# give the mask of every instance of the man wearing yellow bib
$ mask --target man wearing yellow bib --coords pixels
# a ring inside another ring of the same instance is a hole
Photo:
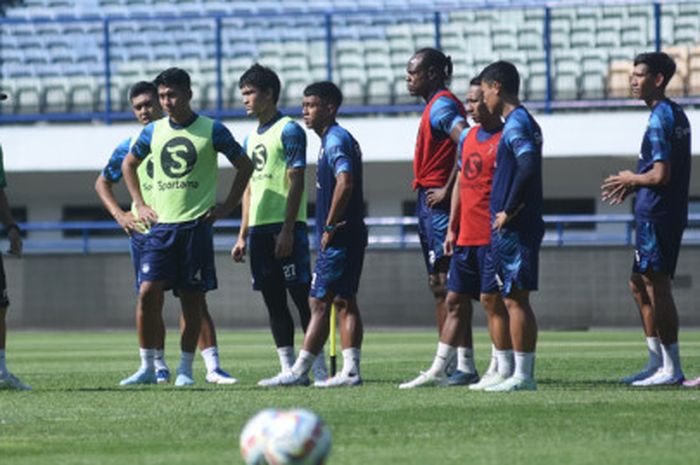
[[[130,211],[124,211],[119,204],[113,192],[113,186],[122,179],[122,163],[137,137],[129,137],[117,146],[95,183],[95,188],[105,208],[129,236],[130,248],[136,280],[136,291],[138,292],[140,281],[140,262],[141,250],[147,237],[142,223],[137,220],[133,203]],[[215,328],[205,302],[203,302],[202,323],[198,345],[207,370],[206,380],[211,383],[222,384],[230,384],[236,380],[220,368]],[[163,111],[159,103],[157,87],[151,82],[140,81],[130,88],[129,100],[135,117],[144,126],[163,117]],[[158,342],[154,360],[157,383],[168,383],[170,379],[170,371],[165,360],[164,348],[166,331],[162,318],[158,325],[156,337]],[[153,186],[153,163],[149,156],[139,167],[138,174],[142,195],[146,204],[150,204],[150,196]],[[143,362],[145,355],[145,349],[141,348],[140,353]],[[131,384],[131,378],[126,378],[123,384]]]
[[[304,183],[306,163],[306,134],[300,125],[278,111],[277,104],[281,86],[278,76],[271,69],[255,64],[240,77],[239,86],[247,113],[258,118],[259,126],[244,140],[244,149],[253,162],[255,170],[243,199],[242,224],[237,242],[232,249],[233,261],[242,262],[249,246],[253,289],[261,292],[268,310],[270,325],[282,369],[277,376],[261,380],[258,384],[264,387],[275,383],[275,379],[290,370],[295,361],[294,338],[294,323],[287,300],[287,291],[297,307],[302,328],[305,332],[311,318],[308,298],[311,278],[309,245],[306,221],[306,195]],[[314,366],[314,376],[318,381],[328,378],[324,359],[321,355]]]
[[[162,315],[164,291],[169,288],[176,289],[181,300],[183,321],[181,340],[181,358],[175,386],[193,385],[192,364],[200,331],[204,302],[203,294],[218,287],[214,263],[212,224],[215,220],[229,215],[240,200],[253,168],[251,163],[231,134],[221,123],[194,113],[190,106],[192,95],[189,75],[180,68],[169,68],[158,75],[155,80],[161,105],[169,117],[151,123],[145,127],[124,160],[122,167],[125,181],[134,203],[138,217],[150,227],[143,246],[139,272],[141,279],[137,308],[137,327],[141,349],[145,349],[141,367],[127,380],[129,384],[151,383],[155,378],[154,356],[157,344],[155,330]],[[217,153],[222,153],[236,167],[237,173],[224,205],[216,206]],[[138,174],[138,166],[151,153],[153,162],[153,186],[150,205],[146,204],[141,191]]]

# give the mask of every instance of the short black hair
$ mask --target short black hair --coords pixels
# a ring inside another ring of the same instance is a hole
[[[676,64],[672,57],[663,52],[648,52],[639,54],[634,58],[634,66],[641,64],[645,64],[648,68],[648,72],[653,75],[661,74],[665,77],[662,86],[664,89],[675,73],[676,69]]]
[[[421,65],[426,69],[432,67],[436,69],[441,79],[448,82],[451,78],[453,73],[453,64],[450,56],[446,55],[441,51],[437,49],[428,47],[418,50],[414,55],[415,57],[420,56],[422,57]]]
[[[242,74],[239,80],[239,88],[246,86],[250,86],[255,87],[264,92],[272,91],[273,100],[276,104],[279,98],[281,87],[280,79],[274,71],[268,67],[255,63],[247,70]]]
[[[324,102],[333,104],[337,109],[342,105],[343,97],[341,90],[333,82],[327,81],[322,81],[311,84],[304,89],[303,95],[307,97],[312,96],[317,96]]]
[[[133,99],[143,94],[149,93],[153,95],[157,100],[158,94],[157,88],[154,83],[146,81],[141,81],[136,83],[130,88],[129,93],[129,101],[133,101]]]
[[[154,83],[157,87],[161,86],[172,87],[176,87],[187,91],[191,91],[191,82],[189,74],[183,69],[175,67],[171,67],[163,71],[154,79]]]
[[[520,80],[518,71],[514,64],[506,61],[497,61],[486,66],[479,75],[479,79],[483,82],[490,84],[494,82],[499,82],[504,93],[517,96],[519,92]]]
[[[481,84],[481,80],[480,76],[479,76],[472,78],[470,81],[470,86],[480,86]]]

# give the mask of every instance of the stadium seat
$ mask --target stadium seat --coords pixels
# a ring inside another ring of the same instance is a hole
[[[610,64],[607,81],[607,96],[611,98],[626,98],[630,96],[630,82],[629,82],[632,69],[632,61],[615,61]]]

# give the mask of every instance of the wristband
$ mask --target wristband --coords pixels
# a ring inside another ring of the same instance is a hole
[[[323,227],[323,231],[329,233],[334,231],[335,227],[335,225],[326,225]]]

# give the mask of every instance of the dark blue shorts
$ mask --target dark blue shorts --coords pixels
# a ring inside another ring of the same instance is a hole
[[[281,224],[271,225],[262,227],[258,230],[251,230],[248,241],[253,290],[259,291],[268,286],[280,286],[292,287],[309,283],[311,279],[309,243],[306,223],[296,223],[294,229],[294,242],[291,256],[280,260],[275,257],[275,249],[276,237],[281,229]]]
[[[495,278],[495,273],[489,245],[481,246],[456,246],[450,264],[447,286],[449,291],[468,295],[478,301],[481,293],[493,293],[498,292],[498,285]]]
[[[141,283],[140,266],[142,251],[147,238],[147,235],[140,233],[136,231],[132,231],[129,240],[131,257],[135,275],[135,283],[136,291],[138,292]]]
[[[676,269],[684,228],[679,226],[662,223],[640,222],[636,223],[635,251],[633,272],[643,274],[650,271],[666,273],[673,279]]]
[[[502,231],[492,231],[491,238],[491,250],[494,266],[496,279],[503,295],[508,296],[513,289],[527,290],[537,290],[538,284],[539,251],[543,235],[543,231],[528,233],[517,231],[502,230]]]
[[[426,198],[427,189],[419,188],[416,205],[416,216],[418,220],[418,232],[426,268],[428,274],[435,274],[446,269],[438,266],[439,262],[443,261],[444,253],[443,248],[447,230],[449,224],[450,204],[449,200],[444,201],[443,203],[433,208],[427,207]]]
[[[140,282],[151,281],[165,281],[167,286],[183,290],[190,290],[206,292],[217,288],[217,281],[214,261],[212,224],[199,219],[193,221],[174,224],[155,224],[147,235],[141,251],[140,270]]]
[[[319,250],[311,284],[310,296],[322,299],[326,297],[329,292],[336,296],[347,299],[354,297],[358,292],[366,245],[342,247],[329,247],[324,251]]]

